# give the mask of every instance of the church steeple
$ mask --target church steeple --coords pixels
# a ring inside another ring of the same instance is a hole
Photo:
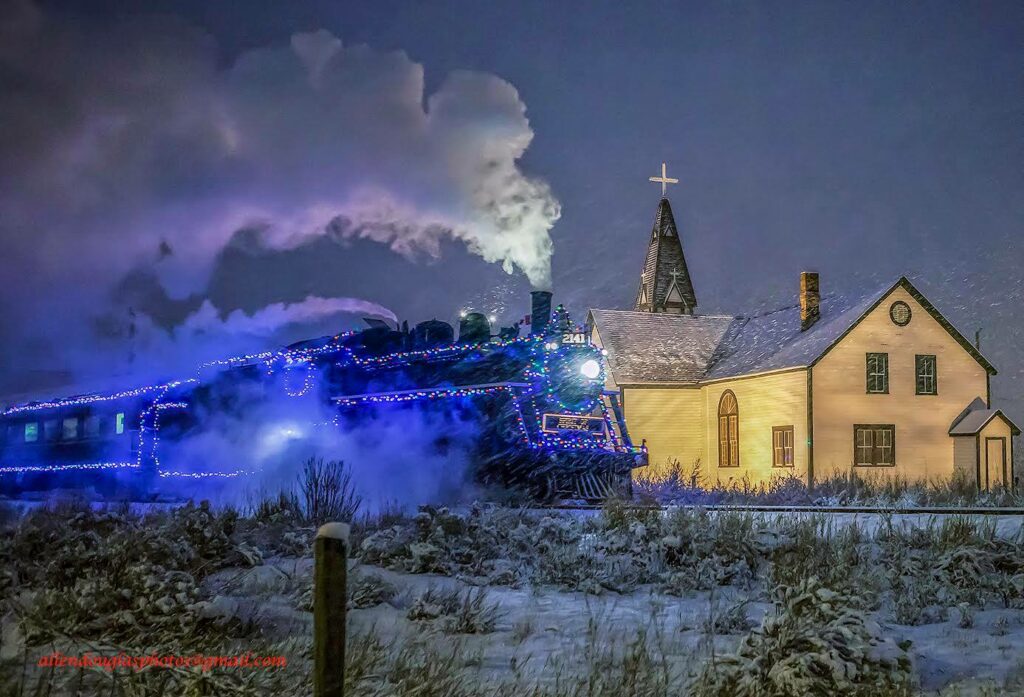
[[[634,307],[634,311],[694,314],[696,307],[696,299],[683,252],[680,239],[670,204],[664,194],[665,184],[678,182],[667,177],[664,163],[661,178],[652,177],[651,181],[662,182],[663,192],[656,215],[643,271]]]

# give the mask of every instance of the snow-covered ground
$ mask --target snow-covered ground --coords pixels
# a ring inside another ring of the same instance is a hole
[[[478,694],[541,697],[692,694],[699,697],[737,694],[722,675],[750,670],[765,688],[745,694],[764,697],[798,694],[769,687],[772,678],[792,687],[809,678],[820,694],[904,695],[895,686],[908,679],[915,694],[1024,694],[1024,523],[1018,519],[919,515],[728,513],[610,508],[600,511],[557,512],[504,509],[427,510],[418,515],[356,526],[349,577],[349,671],[355,696],[414,695],[465,697]],[[188,505],[139,517],[128,511],[33,511],[20,527],[4,529],[0,556],[5,603],[0,659],[13,693],[76,694],[68,675],[32,670],[35,659],[58,648],[68,655],[87,650],[213,652],[257,650],[287,654],[290,667],[275,675],[216,673],[171,675],[177,694],[205,683],[216,695],[308,692],[312,630],[310,538],[315,527],[274,506],[248,518]],[[120,675],[125,696],[151,694],[153,675]],[[110,690],[115,679],[101,673],[89,687]],[[781,678],[768,670],[786,664]]]
[[[529,674],[543,681],[589,669],[596,645],[607,647],[626,645],[644,632],[651,647],[681,679],[695,677],[710,654],[710,640],[719,654],[735,650],[742,634],[708,634],[708,617],[737,601],[749,600],[744,611],[752,628],[774,607],[757,595],[731,588],[695,592],[685,597],[669,596],[648,585],[627,594],[606,593],[598,595],[547,588],[488,587],[487,600],[500,608],[500,617],[493,632],[485,634],[449,634],[433,623],[406,619],[411,600],[431,588],[449,588],[472,593],[476,587],[444,575],[400,573],[354,562],[349,573],[383,578],[398,590],[391,602],[349,611],[349,632],[354,638],[371,632],[393,647],[426,638],[440,654],[458,648],[482,683]],[[933,693],[954,686],[966,695],[998,687],[998,694],[1024,694],[1024,609],[977,610],[971,627],[961,628],[959,612],[950,611],[946,620],[919,626],[902,626],[880,618],[884,633],[899,642],[910,641],[909,651],[921,690]],[[257,613],[267,629],[282,638],[312,634],[312,614],[296,609],[287,578],[311,578],[312,560],[275,559],[248,571],[227,570],[210,579],[215,585],[233,578],[227,607],[239,614]]]

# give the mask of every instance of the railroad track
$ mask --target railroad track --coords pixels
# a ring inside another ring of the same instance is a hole
[[[758,505],[724,504],[704,505],[678,504],[655,506],[637,504],[631,508],[642,509],[665,510],[669,508],[679,508],[693,510],[745,512],[787,513],[813,514],[817,513],[838,514],[942,515],[981,516],[994,516],[1001,517],[1024,516],[1024,507],[952,507],[936,506],[907,508],[876,506],[817,506],[795,505]],[[543,510],[601,510],[602,506],[598,504],[565,504],[559,505],[542,506]]]

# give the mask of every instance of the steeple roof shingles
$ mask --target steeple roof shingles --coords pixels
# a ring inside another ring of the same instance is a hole
[[[696,297],[683,252],[680,238],[668,198],[662,198],[658,207],[639,288],[634,306],[634,311],[651,312],[680,312],[691,315],[696,309]],[[674,284],[682,302],[669,298]]]

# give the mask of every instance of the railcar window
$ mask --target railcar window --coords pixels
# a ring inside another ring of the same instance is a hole
[[[59,432],[59,422],[55,419],[54,419],[44,421],[44,440],[51,441],[57,440]]]
[[[63,440],[73,440],[78,438],[78,429],[79,419],[75,417],[63,419],[62,426],[62,436]]]
[[[84,424],[85,437],[97,437],[100,432],[100,417],[95,415],[86,418]]]
[[[36,442],[38,439],[38,422],[30,422],[25,424],[24,429],[24,438],[25,442]]]
[[[125,429],[125,413],[121,412],[116,414],[115,430],[117,434],[123,434]]]

